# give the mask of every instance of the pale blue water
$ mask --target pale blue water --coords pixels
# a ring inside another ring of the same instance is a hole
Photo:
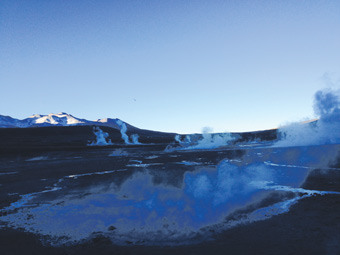
[[[32,194],[24,196],[25,201],[19,201],[15,204],[17,208],[21,208],[18,212],[1,217],[0,220],[6,222],[15,227],[21,227],[31,231],[53,236],[67,236],[72,240],[78,240],[89,237],[95,232],[101,232],[108,235],[117,240],[127,240],[140,239],[151,240],[185,238],[205,227],[222,222],[228,215],[236,210],[261,200],[274,190],[283,190],[298,193],[309,193],[301,189],[297,189],[305,179],[311,167],[331,152],[324,149],[308,148],[292,149],[282,148],[269,151],[250,151],[240,160],[231,161],[223,160],[216,167],[192,165],[193,171],[185,173],[182,186],[174,186],[164,183],[155,184],[153,176],[146,167],[143,171],[138,171],[118,186],[112,182],[100,183],[85,190],[71,190],[62,196],[35,206],[27,207],[28,200],[32,199]],[[74,182],[81,182],[81,178],[88,177],[87,173],[75,178],[67,177]],[[116,171],[107,171],[108,180],[114,177]],[[39,200],[39,194],[35,193],[35,201]],[[285,204],[279,204],[275,207],[281,207]],[[114,231],[108,230],[114,226]],[[288,211],[286,207],[282,212]]]

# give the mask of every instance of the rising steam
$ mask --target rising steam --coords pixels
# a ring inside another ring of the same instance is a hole
[[[133,134],[132,136],[131,134],[132,144],[142,144],[138,141],[139,137],[138,134]]]
[[[131,135],[131,138],[132,142],[130,142],[129,137],[126,133],[127,132],[127,128],[126,124],[122,121],[121,120],[117,120],[116,122],[119,127],[120,127],[120,131],[122,139],[124,140],[125,144],[142,144],[138,141],[139,137],[138,134],[135,134]]]
[[[340,142],[340,90],[335,90],[328,89],[324,90],[316,91],[314,98],[314,109],[315,115],[319,117],[315,122],[305,123],[294,123],[280,128],[279,133],[280,139],[274,146],[284,147],[287,146],[304,146],[311,145],[334,144]]]
[[[212,149],[228,145],[232,141],[236,138],[229,133],[215,134],[212,133],[213,129],[209,127],[205,127],[202,131],[202,138],[195,141],[192,139],[191,135],[189,135],[185,136],[184,140],[181,140],[181,137],[178,135],[175,136],[175,141],[177,141],[181,146],[180,150],[204,149]]]
[[[108,145],[112,145],[112,143],[110,139],[108,139],[109,135],[109,134],[103,131],[98,127],[94,127],[93,130],[93,132],[96,136],[96,140],[91,142],[91,143],[87,145],[91,146],[95,146]]]
[[[126,133],[127,129],[126,125],[123,121],[119,120],[117,120],[117,124],[120,126],[120,130],[122,138],[126,144],[130,144],[129,138],[127,134]]]

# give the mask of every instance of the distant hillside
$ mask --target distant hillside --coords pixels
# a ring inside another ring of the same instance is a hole
[[[108,126],[117,129],[121,129],[122,125],[126,125],[128,130],[132,130],[137,129],[129,124],[117,118],[113,119],[109,118],[100,119],[93,121],[88,120],[75,117],[73,115],[66,113],[62,112],[57,114],[53,114],[53,113],[46,115],[35,114],[26,118],[22,120],[16,119],[9,116],[0,115],[0,128],[22,128],[37,127],[60,126],[82,126],[87,125]]]
[[[73,150],[84,149],[88,150],[95,149],[94,147],[87,146],[89,142],[94,141],[96,137],[93,132],[93,126],[87,125],[82,126],[57,126],[41,127],[19,128],[0,128],[0,154],[24,151],[67,150]],[[138,134],[139,136],[139,141],[144,144],[167,144],[173,142],[175,134],[173,133],[166,133],[149,131],[147,130],[135,129],[132,131],[127,131],[127,135]],[[109,138],[113,143],[112,147],[121,145],[125,145],[124,140],[122,139],[120,131],[112,127],[102,126],[101,129],[109,134]]]
[[[185,141],[187,135],[179,135],[175,133],[167,133],[140,129],[124,122],[118,119],[111,119],[109,118],[92,121],[77,118],[69,114],[63,113],[58,114],[40,115],[35,115],[23,120],[19,120],[6,116],[0,115],[0,124],[2,128],[0,128],[0,153],[4,154],[8,153],[36,151],[71,150],[78,150],[80,149],[91,150],[96,148],[87,145],[97,139],[94,133],[94,127],[100,127],[108,136],[113,144],[108,147],[127,146],[122,138],[122,130],[126,129],[126,133],[131,139],[132,135],[138,135],[140,144],[129,144],[128,146],[139,146],[158,145],[166,147],[169,144],[175,146],[181,141]],[[241,143],[278,140],[280,134],[279,129],[261,130],[260,131],[231,133],[234,138],[231,144]],[[203,138],[203,134],[189,134],[192,142],[196,142]],[[301,123],[301,125],[316,125],[317,120],[314,120]],[[217,133],[211,136],[222,135]],[[174,136],[178,136],[176,140]]]

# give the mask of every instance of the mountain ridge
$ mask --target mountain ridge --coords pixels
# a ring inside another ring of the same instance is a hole
[[[10,116],[0,115],[0,128],[21,128],[36,127],[59,126],[76,126],[93,125],[106,126],[114,128],[120,130],[121,126],[125,124],[128,130],[139,129],[117,118],[113,119],[114,118],[108,118],[98,119],[93,121],[76,117],[70,114],[62,112],[56,114],[52,113],[46,115],[38,114],[34,114],[22,120],[14,118]]]

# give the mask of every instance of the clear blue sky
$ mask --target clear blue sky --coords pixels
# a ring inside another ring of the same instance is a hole
[[[118,118],[138,127],[155,130],[186,133],[200,132],[202,127],[209,126],[216,131],[243,131],[273,128],[287,121],[294,121],[313,116],[312,102],[314,92],[325,86],[325,79],[336,81],[340,74],[340,1],[187,1],[150,1],[50,0],[31,1],[1,0],[0,5],[0,114],[22,119],[34,113],[48,114],[64,111],[81,118],[94,119],[107,117]]]

